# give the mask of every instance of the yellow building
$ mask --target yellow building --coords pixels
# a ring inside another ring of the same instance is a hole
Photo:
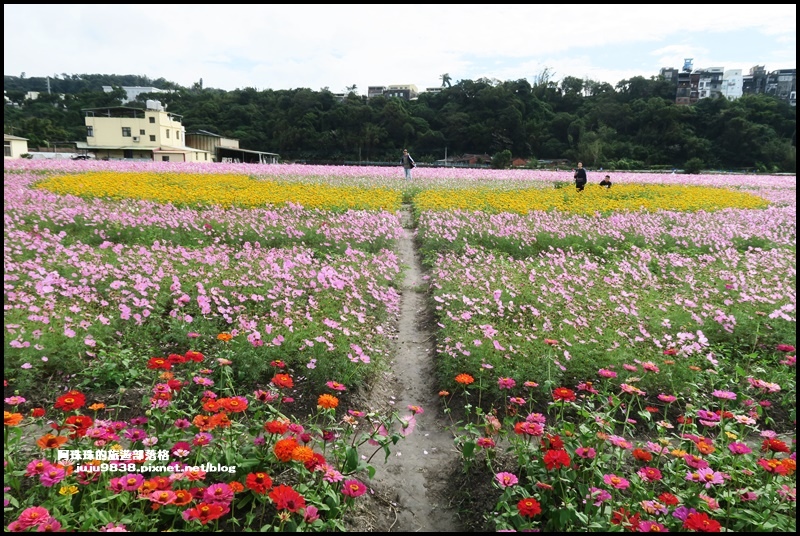
[[[7,134],[4,134],[4,159],[11,158],[20,158],[22,154],[28,153],[28,139]]]
[[[84,109],[87,134],[86,142],[77,142],[77,149],[93,153],[98,159],[119,160],[150,160],[176,162],[213,162],[213,156],[209,151],[188,147],[185,142],[185,129],[182,124],[180,115],[167,112],[159,101],[147,100],[145,109],[121,106],[113,107]]]

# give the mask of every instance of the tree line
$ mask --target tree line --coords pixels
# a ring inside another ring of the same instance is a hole
[[[303,88],[280,90],[247,88],[228,91],[200,86],[184,87],[165,80],[132,75],[64,75],[49,79],[50,93],[45,78],[4,77],[6,96],[4,132],[28,138],[30,147],[86,139],[82,109],[121,105],[125,95],[120,86],[155,86],[172,92],[141,95],[131,106],[142,106],[147,98],[160,100],[170,112],[181,115],[186,131],[205,130],[239,140],[241,148],[278,153],[282,160],[311,162],[397,161],[403,148],[408,148],[419,163],[465,154],[488,154],[506,166],[514,157],[531,161],[564,159],[583,162],[587,167],[611,169],[688,169],[692,168],[778,172],[796,172],[796,108],[767,94],[745,95],[736,100],[704,99],[691,106],[675,105],[676,86],[660,77],[634,77],[612,85],[568,76],[556,83],[546,70],[529,80],[501,81],[494,79],[462,80],[451,84],[449,74],[439,93],[423,92],[414,100],[359,95],[354,85],[343,98],[325,88],[318,90]],[[28,90],[41,92],[36,100],[24,98]],[[114,92],[104,93],[103,85],[115,87]]]

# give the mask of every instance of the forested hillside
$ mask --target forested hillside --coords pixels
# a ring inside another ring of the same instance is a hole
[[[675,88],[663,79],[636,77],[613,86],[568,76],[556,84],[544,72],[533,81],[461,80],[437,93],[421,93],[417,100],[362,96],[354,89],[342,100],[326,89],[259,90],[248,88],[231,91],[195,86],[186,88],[167,81],[132,75],[65,75],[50,79],[36,78],[5,76],[4,132],[28,138],[31,148],[57,142],[85,140],[82,108],[122,105],[123,89],[104,94],[102,86],[151,86],[174,91],[140,96],[139,107],[148,97],[160,100],[170,112],[182,115],[187,131],[202,129],[239,140],[242,148],[279,153],[282,159],[309,162],[396,161],[404,146],[422,163],[466,153],[510,156],[534,160],[555,159],[582,160],[589,168],[646,169],[694,168],[788,172],[796,171],[796,110],[786,103],[767,95],[747,95],[734,101],[705,99],[690,107],[674,104]],[[25,99],[27,91],[41,92],[37,100]]]

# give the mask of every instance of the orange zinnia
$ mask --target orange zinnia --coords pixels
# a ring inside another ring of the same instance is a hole
[[[18,426],[23,419],[23,415],[19,413],[12,413],[8,411],[4,411],[4,426]]]
[[[338,398],[328,394],[323,394],[319,396],[317,404],[319,406],[326,409],[333,409],[337,407],[339,402]]]
[[[314,455],[313,451],[310,447],[304,446],[298,446],[292,451],[291,456],[292,460],[298,461],[305,464],[307,462],[312,460]]]
[[[455,378],[456,382],[464,385],[468,385],[474,382],[474,378],[471,375],[463,373],[462,374],[458,374]]]
[[[283,462],[289,462],[292,458],[292,453],[299,445],[295,438],[285,438],[276,442],[273,448],[274,453],[279,460]]]
[[[56,436],[52,434],[46,434],[37,440],[37,444],[40,448],[45,449],[57,449],[69,440],[64,436]]]
[[[224,342],[229,342],[233,338],[231,334],[223,332],[217,335],[217,339]]]

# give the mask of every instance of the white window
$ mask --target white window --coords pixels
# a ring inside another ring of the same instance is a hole
[[[170,136],[170,132],[168,128],[166,131],[166,138],[169,138]]]
[[[93,126],[87,126],[87,137],[92,137],[94,136],[93,131]]]
[[[130,127],[123,127],[121,128],[122,132],[122,136],[125,137],[130,137],[132,136],[131,129]]]

